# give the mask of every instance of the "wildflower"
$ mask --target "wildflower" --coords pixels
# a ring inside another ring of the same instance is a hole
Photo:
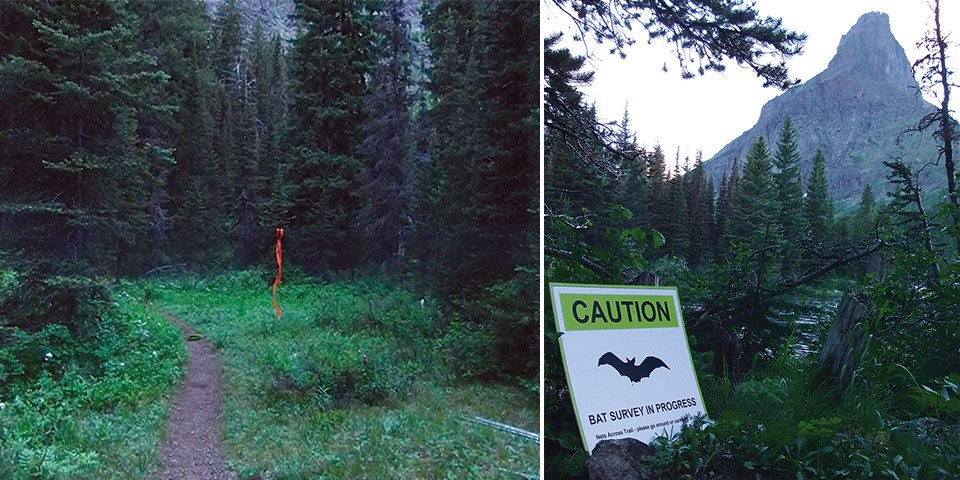
[[[4,403],[6,402],[0,402],[0,410],[6,409],[5,408],[6,404]]]
[[[52,361],[53,357],[53,354],[50,352],[46,352],[44,356],[45,360],[48,361]]]

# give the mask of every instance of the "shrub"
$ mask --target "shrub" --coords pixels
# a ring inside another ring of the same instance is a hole
[[[413,379],[413,373],[397,360],[398,354],[384,343],[375,339],[360,337],[349,337],[333,332],[320,332],[297,344],[295,349],[286,349],[280,342],[275,342],[259,355],[259,360],[268,373],[266,389],[275,402],[311,403],[322,408],[339,408],[356,404],[373,405],[403,398],[409,392]]]
[[[499,371],[494,359],[489,353],[496,348],[496,338],[482,325],[454,321],[448,328],[441,342],[448,367],[455,375],[465,377],[482,377],[494,374]]]

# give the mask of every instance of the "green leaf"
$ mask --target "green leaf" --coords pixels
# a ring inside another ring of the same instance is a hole
[[[659,248],[665,244],[666,242],[665,238],[660,232],[656,230],[652,230],[653,238],[653,245],[654,249]]]

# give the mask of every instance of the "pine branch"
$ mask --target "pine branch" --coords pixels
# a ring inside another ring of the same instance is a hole
[[[610,271],[585,255],[579,255],[579,256],[572,252],[558,249],[553,247],[545,246],[544,249],[544,254],[576,262],[588,269],[606,278],[613,279],[617,277],[610,272]]]

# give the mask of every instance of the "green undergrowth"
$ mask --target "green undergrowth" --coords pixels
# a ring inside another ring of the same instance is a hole
[[[960,403],[956,384],[960,377],[947,377],[934,386],[920,385],[910,386],[897,376],[903,369],[866,365],[857,370],[860,377],[840,399],[832,390],[813,388],[813,358],[797,359],[786,346],[772,364],[759,368],[738,385],[705,373],[699,375],[704,397],[713,418],[709,421],[697,420],[695,425],[655,442],[656,450],[652,462],[660,478],[671,479],[715,478],[720,479],[833,479],[837,478],[878,479],[935,479],[960,478],[960,428],[955,417],[943,411]]]
[[[283,315],[278,320],[271,297],[271,277],[253,272],[239,272],[207,280],[181,279],[156,280],[142,284],[144,295],[161,308],[180,317],[200,331],[217,348],[225,369],[224,443],[230,466],[242,478],[520,478],[538,474],[538,444],[503,431],[468,421],[478,415],[534,432],[538,429],[538,398],[527,388],[494,383],[463,383],[449,360],[458,348],[449,323],[431,301],[422,301],[409,292],[372,279],[327,282],[286,278],[277,292]]]
[[[172,392],[181,373],[186,354],[176,328],[120,287],[114,291],[112,304],[100,305],[100,311],[84,321],[83,326],[50,323],[35,331],[20,330],[5,320],[0,333],[0,479],[82,479],[143,478],[160,464],[158,446],[164,430]]]

